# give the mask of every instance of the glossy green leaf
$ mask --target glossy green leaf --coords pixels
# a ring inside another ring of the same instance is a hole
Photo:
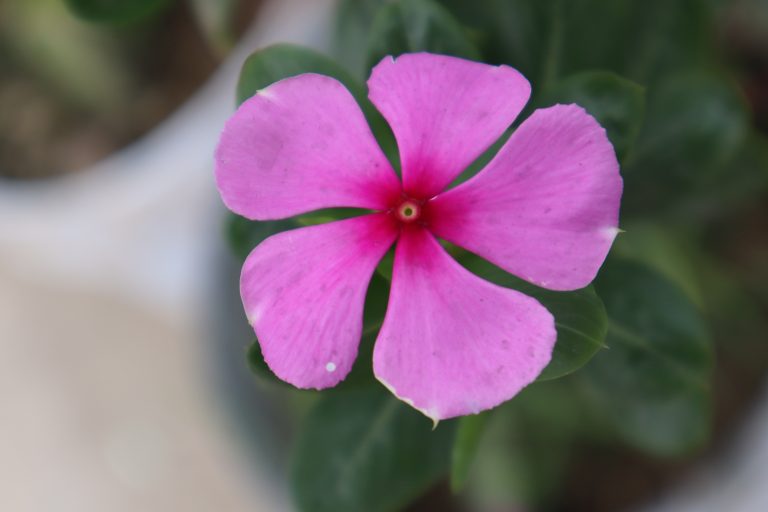
[[[644,114],[645,103],[644,90],[641,86],[612,73],[596,71],[580,73],[566,78],[555,83],[546,91],[537,103],[542,106],[548,106],[558,103],[564,104],[575,103],[585,108],[605,128],[620,161],[623,161],[633,144],[640,130]]]
[[[695,307],[679,289],[656,272],[640,264],[613,258],[604,268],[595,285],[604,299],[609,315],[608,350],[602,351],[579,376],[586,382],[587,395],[599,416],[608,421],[623,440],[638,448],[660,455],[677,455],[698,447],[707,439],[710,428],[712,349],[703,321]]]
[[[229,244],[234,253],[242,262],[258,244],[269,236],[285,230],[297,227],[297,224],[291,220],[287,220],[260,222],[250,220],[234,214],[229,214],[226,219],[226,233]]]
[[[313,50],[299,46],[288,44],[277,44],[262,49],[250,55],[244,63],[240,75],[237,87],[237,99],[238,105],[255,94],[259,90],[279,80],[304,73],[317,73],[335,78],[347,87],[361,107],[377,140],[395,169],[398,168],[397,146],[388,124],[368,100],[366,88],[351,76],[347,70],[328,57]]]
[[[311,49],[291,44],[276,44],[259,50],[250,55],[243,64],[237,86],[237,103],[241,103],[255,94],[258,90],[262,89],[279,80],[305,73],[317,73],[332,77],[338,80],[346,86],[359,102],[366,100],[366,92],[360,83],[356,80],[340,65],[328,57]]]
[[[128,23],[147,18],[159,12],[170,4],[172,0],[65,0],[66,3],[77,16],[88,21],[112,23]]]
[[[561,377],[576,370],[585,364],[603,347],[607,329],[607,319],[605,309],[602,302],[591,286],[571,292],[556,292],[537,287],[510,274],[477,256],[472,254],[465,254],[459,261],[468,269],[479,276],[497,284],[517,290],[536,299],[550,311],[555,318],[558,337],[550,363],[539,376],[539,380],[547,380]]]
[[[471,467],[475,459],[480,442],[491,414],[489,411],[481,414],[466,416],[459,419],[456,435],[452,450],[451,481],[451,488],[454,493],[458,492],[464,487]]]
[[[431,422],[418,412],[396,399],[381,386],[369,388],[326,393],[304,421],[296,449],[291,477],[291,486],[299,510],[306,512],[396,512],[426,491],[448,472],[454,431],[453,423],[443,423],[433,431]]]
[[[384,4],[377,13],[370,31],[367,63],[369,68],[374,66],[383,58],[389,55],[396,56],[404,53],[426,51],[434,53],[452,55],[476,60],[480,58],[479,51],[468,38],[465,30],[449,12],[432,0],[394,0]]]

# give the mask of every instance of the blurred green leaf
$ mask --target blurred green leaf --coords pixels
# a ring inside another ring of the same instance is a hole
[[[468,476],[465,496],[472,510],[550,510],[547,506],[555,499],[571,453],[570,448],[574,439],[584,427],[582,423],[583,416],[578,399],[573,387],[567,379],[555,381],[536,383],[523,390],[518,396],[496,409],[486,424],[475,455],[476,460]]]
[[[145,19],[160,12],[164,8],[171,4],[171,0],[64,0],[74,14],[85,20],[93,22],[118,23],[130,23]]]
[[[390,128],[381,115],[368,100],[366,88],[353,78],[348,71],[327,56],[303,47],[289,44],[276,44],[257,51],[248,57],[242,67],[237,87],[237,101],[238,105],[254,95],[259,90],[279,80],[305,73],[317,73],[335,78],[347,87],[362,109],[374,135],[395,169],[398,169],[397,147]]]
[[[645,85],[655,83],[658,78],[675,71],[709,66],[714,53],[711,42],[714,36],[713,16],[707,0],[679,0],[673,3],[666,0],[560,0],[564,20],[561,41],[562,55],[558,73],[569,74],[589,69],[604,69],[613,71]]]
[[[360,83],[353,78],[344,68],[328,57],[311,49],[291,44],[276,44],[256,51],[247,58],[242,67],[237,87],[237,103],[240,104],[255,94],[258,90],[266,87],[273,83],[283,79],[305,73],[316,73],[332,77],[338,80],[348,88],[358,102],[367,101],[366,91]]]
[[[566,104],[575,103],[585,108],[605,128],[620,161],[623,161],[633,144],[640,130],[643,118],[645,105],[644,88],[613,73],[596,71],[576,74],[554,83],[543,95],[537,103],[542,106],[549,106],[556,103]]]
[[[459,492],[464,486],[466,482],[470,468],[475,459],[476,453],[491,413],[485,412],[480,414],[465,416],[458,420],[458,426],[452,452],[451,481],[451,488],[454,493]]]
[[[291,477],[292,490],[299,509],[306,512],[396,512],[422,494],[446,474],[450,466],[451,445],[454,435],[454,423],[443,423],[433,432],[431,422],[419,413],[396,399],[381,386],[369,388],[326,393],[304,421],[296,449]]]
[[[478,44],[485,59],[490,63],[511,65],[525,75],[533,83],[535,93],[543,86],[544,76],[556,61],[559,48],[555,48],[554,26],[562,21],[555,13],[555,0],[490,0],[479,2],[469,2],[465,0],[440,0],[441,4],[447,8],[454,16],[468,26],[477,37]]]
[[[226,233],[229,244],[236,256],[243,261],[258,244],[269,236],[279,232],[297,227],[296,223],[291,220],[286,220],[262,222],[252,221],[243,217],[233,214],[228,214],[226,221]]]
[[[393,0],[384,4],[377,13],[370,31],[367,65],[370,69],[386,56],[397,56],[404,53],[426,51],[479,60],[480,53],[467,37],[465,30],[449,12],[432,0]]]
[[[512,275],[479,257],[468,253],[460,258],[460,263],[473,273],[496,284],[517,290],[536,299],[554,315],[558,337],[550,363],[539,376],[539,380],[547,380],[561,377],[576,370],[585,364],[603,347],[607,329],[607,316],[602,302],[591,286],[571,292],[556,292],[537,287]]]
[[[719,176],[731,172],[726,165],[742,146],[748,131],[748,119],[743,100],[735,85],[725,78],[714,74],[685,73],[671,76],[657,87],[649,89],[646,121],[638,139],[632,159],[624,166],[625,188],[624,207],[632,213],[646,213],[653,209],[675,207],[687,196],[705,187]]]
[[[704,305],[704,299],[696,269],[696,259],[697,253],[691,235],[683,230],[674,228],[669,225],[660,225],[656,223],[633,223],[622,226],[626,230],[616,238],[612,249],[612,253],[628,260],[632,260],[650,266],[681,288],[689,299],[699,307]]]
[[[358,79],[365,80],[370,72],[367,61],[368,57],[367,49],[371,26],[380,6],[384,4],[386,0],[342,0],[337,3],[332,40],[333,55],[346,65]]]
[[[611,424],[618,436],[631,445],[657,455],[678,455],[699,447],[708,437],[710,425],[710,380],[712,368],[712,348],[703,321],[695,307],[677,287],[649,268],[637,263],[612,258],[604,267],[596,282],[596,287],[605,301],[609,316],[608,350],[603,351],[578,375],[584,379],[587,396],[599,417]]]
[[[350,218],[367,214],[370,211],[357,208],[328,208],[303,214],[295,218],[296,223],[302,226],[309,226],[327,223],[332,221]]]

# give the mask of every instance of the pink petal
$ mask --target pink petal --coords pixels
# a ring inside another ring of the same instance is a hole
[[[489,409],[511,398],[536,378],[550,360],[556,336],[553,316],[535,300],[516,291],[491,284],[470,273],[448,255],[428,231],[411,227],[403,230],[396,251],[388,310],[374,349],[374,370],[377,378],[397,396],[435,421]]]
[[[344,86],[332,78],[315,74],[305,74],[275,82],[242,104],[226,124],[216,151],[216,181],[224,203],[234,212],[251,219],[263,220],[287,217],[312,210],[330,207],[388,208],[392,196],[399,196],[400,185],[396,175],[375,140],[358,105]]]
[[[265,361],[278,377],[300,388],[326,388],[336,385],[348,374],[356,357],[362,330],[363,306],[367,287],[376,266],[395,239],[397,230],[390,217],[384,214],[374,214],[280,233],[267,239],[254,249],[245,262],[241,277],[241,294],[247,316],[256,333]]]
[[[594,279],[607,254],[618,231],[618,219],[622,185],[617,158],[603,128],[581,108],[575,105],[557,105],[536,112],[520,126],[488,166],[471,180],[437,197],[428,205],[427,214],[434,233],[485,258],[508,271],[539,286],[555,290],[570,290],[584,287]]]
[[[530,85],[519,72],[507,66],[494,66],[441,55],[419,53],[402,55],[395,59],[386,56],[374,69],[368,82],[370,98],[389,123],[397,140],[401,158],[404,188],[407,193],[420,199],[426,199],[440,192],[486,149],[499,138],[520,112],[530,96]]]

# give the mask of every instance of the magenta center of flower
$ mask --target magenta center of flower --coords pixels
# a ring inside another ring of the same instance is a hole
[[[395,210],[395,215],[401,222],[410,223],[417,221],[421,217],[422,211],[422,206],[418,203],[410,199],[402,202]]]

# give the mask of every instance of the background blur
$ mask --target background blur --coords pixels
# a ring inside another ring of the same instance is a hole
[[[212,180],[212,153],[222,124],[235,107],[235,86],[242,61],[255,49],[277,41],[293,42],[345,56],[333,32],[338,29],[334,0],[171,0],[154,12],[123,22],[96,23],[77,17],[63,0],[3,0],[0,4],[0,511],[289,511],[283,476],[288,429],[247,370],[245,354],[250,340],[237,297],[238,264],[223,238],[224,214]],[[763,155],[740,168],[729,188],[714,184],[684,214],[700,220],[708,245],[728,266],[727,275],[695,293],[717,295],[720,337],[738,348],[724,348],[718,369],[714,444],[691,458],[659,463],[632,452],[621,455],[628,472],[612,479],[613,454],[603,454],[582,462],[586,472],[566,481],[573,510],[621,510],[647,506],[651,510],[768,511],[764,471],[768,461],[768,396],[762,386],[768,359],[766,321],[768,299],[768,172]],[[764,135],[768,132],[768,1],[762,0],[709,1],[716,15],[707,43],[723,60],[747,113],[746,124]],[[445,1],[459,21],[472,25],[471,3]],[[685,276],[687,263],[679,254],[657,254],[671,269]],[[365,22],[346,18],[346,32],[366,33]],[[662,193],[651,187],[643,198],[652,209]],[[630,249],[652,251],[655,234]],[[662,133],[654,152],[673,152]],[[602,502],[589,495],[607,485],[611,490]],[[443,510],[436,498],[416,510]],[[711,214],[725,203],[727,214]]]

